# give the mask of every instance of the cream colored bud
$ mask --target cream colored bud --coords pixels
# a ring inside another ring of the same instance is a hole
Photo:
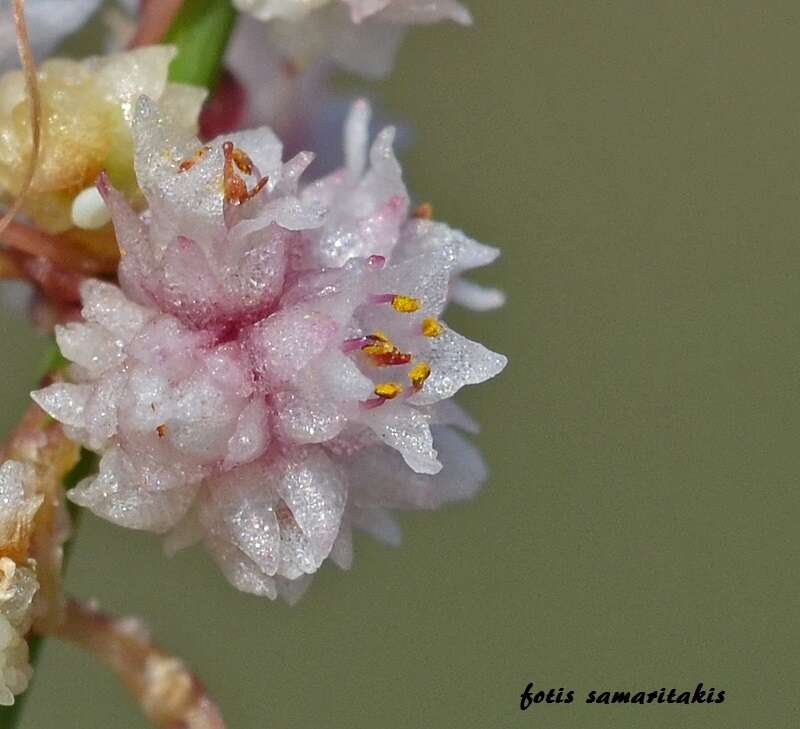
[[[74,198],[71,209],[71,216],[73,224],[81,229],[94,230],[104,227],[111,219],[111,214],[96,187],[92,186],[83,190]]]

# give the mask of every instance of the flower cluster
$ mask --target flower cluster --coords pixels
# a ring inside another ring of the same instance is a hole
[[[31,669],[28,662],[28,648],[25,637],[33,622],[33,599],[40,587],[35,572],[35,563],[27,558],[28,548],[32,534],[34,517],[43,501],[43,496],[35,491],[33,468],[16,461],[8,460],[0,466],[0,705],[6,706],[14,703],[14,696],[26,690],[31,674]]]
[[[486,475],[481,457],[457,429],[474,430],[474,424],[450,399],[462,386],[490,379],[504,368],[505,358],[457,334],[441,318],[446,304],[454,297],[482,308],[493,297],[461,279],[464,271],[493,261],[498,252],[433,219],[426,205],[413,212],[392,147],[393,129],[386,129],[368,144],[369,108],[364,101],[353,105],[345,130],[345,167],[308,185],[300,179],[313,157],[304,152],[284,163],[281,143],[268,128],[234,133],[204,144],[173,123],[154,101],[142,96],[133,115],[136,177],[148,206],[140,215],[105,177],[98,186],[110,210],[121,251],[118,285],[90,280],[82,286],[83,320],[57,329],[57,342],[70,365],[70,382],[54,384],[33,394],[35,401],[66,428],[71,437],[102,455],[99,472],[70,491],[70,499],[119,525],[166,534],[168,550],[202,541],[233,585],[251,593],[294,600],[327,557],[346,569],[352,560],[351,530],[356,527],[394,544],[400,535],[390,509],[432,508],[473,495]]]

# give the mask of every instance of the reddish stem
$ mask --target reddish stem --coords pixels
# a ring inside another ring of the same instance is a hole
[[[136,699],[148,719],[161,729],[225,729],[225,724],[218,709],[197,677],[178,659],[169,655],[151,643],[142,626],[132,619],[118,619],[77,601],[71,600],[67,603],[66,618],[55,634],[82,647],[113,670]]]
[[[2,242],[15,249],[33,256],[39,256],[47,259],[54,264],[66,270],[79,272],[87,274],[112,273],[116,270],[116,260],[102,261],[91,258],[79,251],[70,243],[61,236],[47,234],[33,227],[17,221],[9,221],[6,228],[2,232]]]
[[[161,42],[181,7],[183,0],[141,0],[138,26],[134,36],[128,46],[132,48]]]

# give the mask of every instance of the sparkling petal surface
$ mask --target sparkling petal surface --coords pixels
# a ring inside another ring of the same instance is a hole
[[[82,285],[82,320],[57,329],[58,344],[70,362],[70,380],[37,391],[33,397],[83,445],[102,454],[99,473],[82,481],[68,496],[103,518],[123,526],[166,534],[168,552],[202,542],[233,587],[257,595],[296,601],[328,557],[347,570],[353,562],[352,529],[360,529],[392,545],[402,537],[393,509],[431,509],[473,497],[487,476],[477,449],[449,425],[475,433],[478,425],[450,399],[461,387],[495,377],[507,363],[504,357],[452,331],[440,317],[456,291],[463,290],[462,271],[493,262],[498,252],[441,223],[409,217],[409,200],[393,148],[394,130],[386,129],[369,142],[370,106],[360,101],[352,108],[345,129],[345,167],[315,182],[300,180],[312,156],[302,154],[283,164],[281,144],[269,130],[258,129],[218,138],[203,146],[154,103],[141,97],[133,114],[137,175],[149,207],[137,213],[104,178],[99,183],[124,253],[117,285],[89,280]],[[401,5],[391,2],[359,5],[363,26]],[[415,3],[405,10],[452,13],[454,4]],[[330,5],[355,27],[342,3]]]

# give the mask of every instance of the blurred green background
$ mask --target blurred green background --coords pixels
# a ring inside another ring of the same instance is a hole
[[[461,399],[483,422],[481,441],[493,478],[475,502],[445,512],[405,515],[406,544],[396,551],[359,538],[352,573],[326,568],[297,608],[236,594],[199,550],[165,559],[155,538],[110,527],[87,514],[81,527],[68,578],[69,589],[114,611],[145,616],[160,642],[196,667],[220,702],[232,729],[365,729],[526,727],[798,727],[797,477],[800,472],[798,370],[800,195],[800,6],[795,2],[572,2],[469,0],[477,19],[475,30],[439,27],[413,32],[402,51],[393,80],[380,86],[391,112],[407,117],[417,130],[417,142],[406,154],[407,181],[440,217],[503,249],[503,259],[479,278],[507,289],[510,303],[502,312],[483,315],[453,312],[448,319],[460,330],[511,357],[505,375]],[[28,729],[146,726],[116,680],[74,649],[49,641],[21,725]],[[21,413],[44,343],[3,314],[3,427]],[[590,689],[693,688],[698,681],[728,692],[724,705],[586,706],[580,696]],[[542,688],[576,688],[578,702],[519,710],[519,694],[530,680]]]

